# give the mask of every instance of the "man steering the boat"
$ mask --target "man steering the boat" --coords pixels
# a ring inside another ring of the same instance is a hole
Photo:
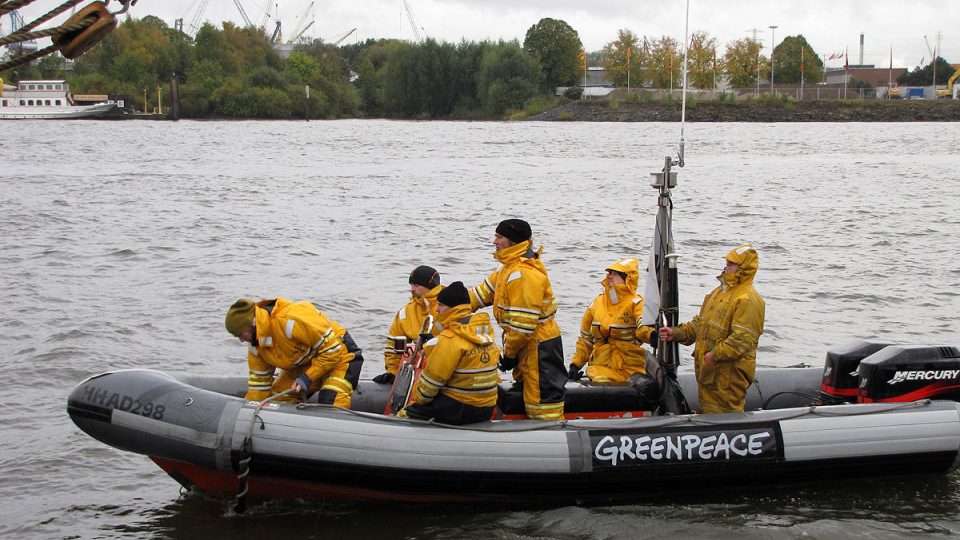
[[[558,305],[546,269],[541,259],[542,247],[537,251],[532,250],[532,233],[529,223],[520,219],[507,219],[498,224],[493,243],[496,249],[494,256],[502,265],[470,292],[471,309],[475,310],[493,305],[493,314],[503,333],[503,355],[499,367],[504,371],[512,369],[514,381],[522,386],[526,415],[531,419],[563,420],[565,389],[567,374],[564,364],[560,331],[554,317]]]
[[[415,268],[410,274],[408,280],[411,296],[405,306],[395,315],[388,332],[384,354],[385,372],[373,378],[373,381],[379,384],[393,384],[402,356],[406,349],[406,344],[415,342],[428,315],[437,316],[437,296],[443,288],[440,284],[441,276],[433,267],[422,265]]]
[[[293,401],[302,393],[309,395],[319,391],[318,402],[349,408],[351,395],[358,382],[363,360],[361,351],[345,328],[330,319],[310,302],[292,302],[283,298],[268,299],[257,302],[244,298],[236,301],[228,310],[225,320],[225,327],[230,333],[249,345],[248,352],[249,378],[245,399],[260,401],[289,389],[294,393],[277,401]],[[282,371],[274,378],[277,367]]]
[[[433,419],[438,422],[459,425],[490,420],[497,401],[500,378],[497,371],[500,355],[490,318],[486,313],[472,314],[469,293],[462,283],[457,280],[437,294],[437,323],[444,329],[424,345],[426,364],[413,393],[413,402],[399,412],[398,416],[419,419]]]
[[[698,412],[706,414],[744,411],[747,388],[754,380],[758,342],[764,326],[765,302],[754,287],[753,282],[758,269],[758,253],[748,242],[735,248],[725,255],[725,267],[722,274],[717,277],[721,284],[706,296],[699,314],[691,321],[676,327],[662,327],[658,334],[662,341],[677,341],[686,345],[696,343],[693,354],[694,358],[699,401]]]

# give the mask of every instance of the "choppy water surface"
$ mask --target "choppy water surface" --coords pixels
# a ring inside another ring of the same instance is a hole
[[[704,494],[633,506],[527,509],[429,507],[360,509],[267,503],[238,518],[217,502],[179,494],[179,486],[146,458],[108,448],[74,428],[65,411],[66,395],[80,379],[106,370],[135,367],[207,373],[245,373],[245,349],[222,329],[224,309],[240,295],[315,300],[348,328],[367,353],[366,377],[381,372],[383,334],[407,294],[406,274],[418,263],[432,264],[449,280],[474,284],[495,268],[491,243],[498,220],[519,215],[531,222],[561,304],[558,318],[570,356],[582,312],[597,293],[604,266],[624,256],[646,256],[657,200],[648,178],[678,146],[679,126],[662,124],[390,122],[155,122],[4,122],[1,140],[0,277],[6,302],[0,320],[5,396],[0,413],[0,535],[12,538],[163,537],[396,537],[439,538],[808,537],[939,538],[960,534],[960,474],[729,494]],[[960,134],[952,124],[689,124],[686,131],[687,163],[674,194],[676,238],[681,258],[681,317],[691,317],[722,266],[721,255],[741,241],[754,240],[762,260],[756,285],[768,302],[759,362],[766,365],[820,364],[826,349],[856,336],[912,343],[960,343],[960,239]]]

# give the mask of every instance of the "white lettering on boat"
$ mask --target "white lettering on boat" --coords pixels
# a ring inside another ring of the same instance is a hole
[[[594,466],[606,467],[629,466],[658,462],[681,462],[724,461],[739,459],[778,457],[776,432],[771,428],[750,428],[741,430],[657,433],[591,433]]]
[[[920,381],[957,379],[960,375],[960,370],[913,370],[909,371],[897,371],[893,377],[887,383],[891,385],[907,381],[921,380]]]

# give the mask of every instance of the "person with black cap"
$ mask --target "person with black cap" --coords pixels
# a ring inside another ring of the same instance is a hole
[[[363,360],[361,351],[345,328],[330,319],[310,302],[292,302],[283,298],[268,299],[257,302],[242,297],[228,309],[224,325],[230,333],[249,345],[248,352],[249,378],[245,399],[260,401],[289,389],[296,394],[319,392],[318,402],[349,408],[352,393],[358,382]],[[294,401],[298,396],[283,396],[282,401]],[[275,377],[278,367],[281,373]]]
[[[493,315],[503,331],[503,355],[500,365],[503,371],[512,369],[515,382],[522,385],[526,416],[530,418],[556,420],[563,419],[565,390],[568,373],[564,365],[561,337],[559,327],[554,319],[557,303],[546,269],[541,259],[542,247],[538,251],[533,250],[531,226],[525,221],[520,219],[507,219],[498,224],[493,243],[496,249],[494,256],[502,265],[487,278],[470,291],[472,310],[493,306]]]
[[[497,369],[500,357],[491,321],[486,313],[472,314],[469,293],[460,280],[445,287],[437,296],[437,321],[444,329],[424,345],[425,366],[413,394],[413,402],[398,413],[398,416],[419,419],[432,419],[437,422],[458,425],[490,420],[496,403],[500,378]]]
[[[415,268],[410,274],[408,280],[411,296],[407,303],[394,317],[389,329],[384,352],[385,372],[373,378],[373,381],[379,384],[392,384],[394,380],[407,343],[411,343],[417,340],[424,321],[428,315],[433,315],[436,319],[437,296],[443,288],[440,284],[440,275],[433,267],[422,265]]]

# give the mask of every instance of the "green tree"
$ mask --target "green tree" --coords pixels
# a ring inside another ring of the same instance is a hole
[[[749,88],[758,83],[758,64],[760,68],[759,77],[765,76],[768,63],[766,58],[761,54],[762,46],[759,41],[749,38],[745,38],[728,43],[721,64],[722,69],[729,79],[729,84],[734,88]]]
[[[682,81],[680,80],[681,66],[683,58],[679,42],[673,38],[665,35],[650,43],[650,56],[651,62],[650,77],[655,88],[679,88]]]
[[[510,109],[519,109],[536,94],[542,77],[539,63],[522,49],[517,41],[497,43],[484,52],[477,80],[477,91],[481,105],[488,115],[499,115]]]
[[[803,79],[806,84],[815,84],[821,82],[824,76],[823,62],[802,35],[787,37],[778,45],[774,49],[773,57],[775,61],[774,69],[775,83],[801,83],[801,65],[802,63]]]
[[[579,67],[579,52],[583,47],[577,32],[564,21],[550,18],[542,18],[537,24],[533,25],[527,30],[522,48],[529,54],[538,60],[543,72],[542,90],[549,91],[558,86],[567,86],[575,82],[580,72]]]
[[[918,66],[913,70],[903,74],[897,79],[897,83],[902,86],[929,86],[933,79],[933,71],[934,61],[922,67]],[[944,86],[955,71],[946,60],[941,57],[937,57],[936,62],[936,84]]]
[[[691,37],[691,43],[688,52],[688,82],[692,88],[710,89],[714,88],[717,74],[717,44],[716,39],[711,37],[705,31],[697,31]]]
[[[650,57],[647,47],[641,45],[637,35],[627,29],[620,29],[616,40],[608,43],[602,48],[602,64],[612,85],[616,87],[628,87],[628,81],[631,87],[642,87],[645,82],[646,68],[650,63]],[[628,65],[629,63],[629,82],[628,79]],[[630,59],[628,63],[628,51]]]

